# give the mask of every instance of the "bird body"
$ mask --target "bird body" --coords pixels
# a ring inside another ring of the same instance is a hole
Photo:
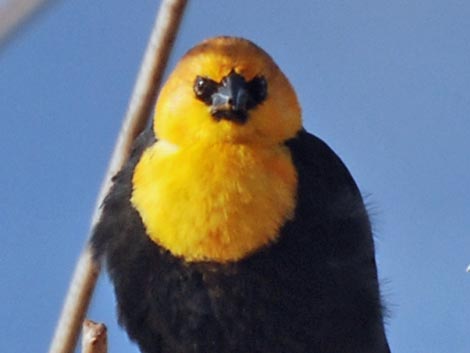
[[[144,353],[389,353],[385,335],[370,223],[360,193],[348,170],[332,150],[318,138],[302,129],[300,110],[294,90],[270,57],[253,43],[240,38],[218,37],[206,41],[189,51],[169,78],[158,98],[154,124],[137,139],[129,161],[114,179],[114,184],[103,205],[103,213],[91,240],[95,255],[106,260],[108,271],[115,287],[120,322]]]

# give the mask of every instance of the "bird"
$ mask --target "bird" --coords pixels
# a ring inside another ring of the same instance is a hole
[[[144,353],[390,353],[384,326],[385,311],[380,292],[371,224],[361,193],[346,166],[327,144],[303,128],[301,108],[293,86],[268,53],[246,38],[218,36],[203,41],[188,51],[177,64],[158,95],[153,121],[135,141],[128,161],[114,177],[112,186],[102,205],[102,214],[93,231],[90,243],[95,258],[105,264],[115,292],[119,323]]]

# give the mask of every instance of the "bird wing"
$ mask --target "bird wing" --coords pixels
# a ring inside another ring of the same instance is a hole
[[[286,143],[290,150],[298,175],[298,194],[296,214],[294,220],[284,228],[285,239],[294,239],[297,243],[296,252],[299,257],[303,255],[306,268],[305,282],[316,282],[312,287],[312,293],[317,288],[322,288],[321,301],[311,300],[311,309],[314,313],[320,307],[326,315],[324,321],[334,329],[325,329],[324,334],[333,336],[336,343],[346,352],[362,347],[361,352],[386,353],[390,352],[384,331],[383,320],[383,307],[381,303],[377,274],[373,236],[369,219],[361,194],[352,176],[341,160],[325,142],[302,129],[296,137]]]
[[[137,341],[144,352],[153,353],[161,353],[161,339],[155,335],[156,330],[148,321],[149,306],[152,302],[152,293],[141,288],[149,288],[148,283],[152,281],[148,269],[155,265],[149,263],[153,257],[141,253],[146,251],[150,251],[154,248],[148,245],[149,240],[145,235],[145,230],[137,212],[132,206],[130,202],[132,190],[132,177],[134,169],[145,149],[157,141],[151,127],[147,129],[139,135],[133,144],[129,159],[123,167],[113,178],[113,184],[102,205],[103,210],[100,220],[94,229],[90,242],[96,260],[105,262],[110,276],[114,283],[116,294],[119,298],[118,305],[119,323],[126,328],[131,339]]]

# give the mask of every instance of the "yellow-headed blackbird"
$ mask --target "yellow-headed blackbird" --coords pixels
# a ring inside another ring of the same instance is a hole
[[[268,54],[251,42],[241,38],[218,37],[202,42],[184,56],[162,89],[157,102],[153,126],[136,140],[130,160],[116,176],[112,188],[104,202],[102,217],[94,232],[91,243],[98,259],[104,258],[115,289],[120,322],[144,353],[389,353],[385,335],[370,223],[360,192],[347,169],[335,153],[322,141],[302,128],[301,113],[295,92],[287,79]]]

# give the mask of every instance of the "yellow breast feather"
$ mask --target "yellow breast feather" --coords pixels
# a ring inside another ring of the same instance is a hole
[[[145,152],[136,168],[133,181],[134,188],[132,198],[132,203],[141,216],[147,232],[151,239],[177,256],[181,256],[188,261],[212,261],[223,262],[239,260],[271,242],[277,238],[281,226],[293,215],[297,182],[297,178],[288,149],[282,146],[272,149],[264,149],[257,146],[230,144],[196,144],[179,150],[169,149],[161,140]]]

